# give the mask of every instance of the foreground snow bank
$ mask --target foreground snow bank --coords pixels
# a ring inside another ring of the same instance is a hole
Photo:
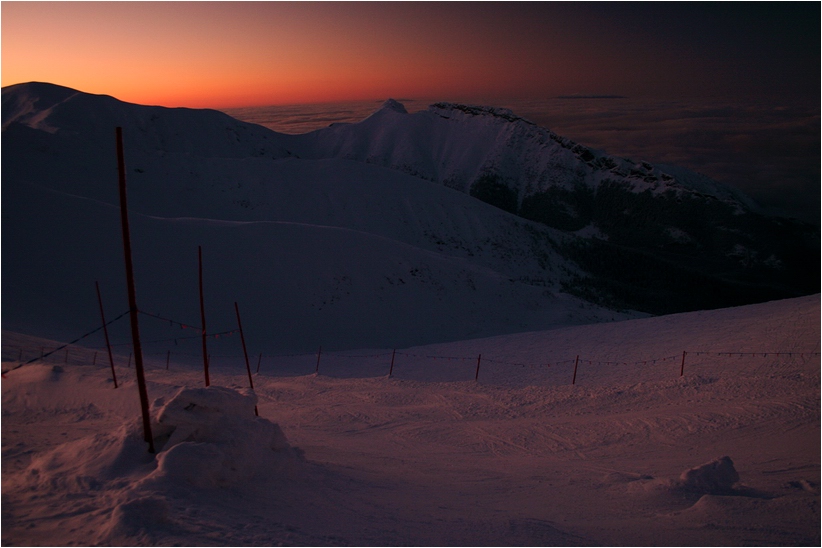
[[[33,458],[22,474],[4,477],[4,494],[12,492],[17,500],[35,504],[39,499],[58,497],[60,506],[72,505],[75,499],[84,512],[91,511],[98,522],[89,528],[93,535],[82,542],[109,544],[155,543],[157,534],[187,535],[185,525],[174,519],[170,504],[172,500],[218,499],[229,489],[244,490],[252,480],[258,484],[285,474],[300,458],[300,451],[290,446],[280,427],[266,419],[255,416],[256,395],[221,387],[179,389],[172,397],[155,400],[151,412],[157,455],[150,454],[143,438],[142,423],[138,417],[113,432],[96,434],[59,445]]]
[[[152,405],[152,430],[157,451],[156,457],[148,453],[143,437],[141,422],[136,420],[114,433],[101,433],[61,445],[32,461],[28,471],[29,477],[45,484],[68,483],[80,486],[99,487],[100,480],[140,479],[144,482],[180,483],[202,488],[221,487],[249,480],[262,472],[269,473],[280,464],[298,455],[299,451],[291,447],[279,426],[266,419],[255,416],[256,396],[221,387],[183,388],[166,402],[162,397]]]
[[[199,487],[223,486],[249,480],[262,471],[269,472],[280,463],[296,455],[278,425],[255,415],[256,396],[221,387],[182,389],[166,403],[161,399],[155,402],[156,424],[154,434],[158,446],[157,469],[151,476],[166,478],[171,481],[184,481]]]
[[[109,368],[101,365],[36,363],[11,371],[2,381],[2,544],[10,546],[122,545],[199,546],[483,546],[577,545],[694,546],[776,545],[819,546],[820,380],[820,302],[818,296],[746,307],[465,341],[408,350],[422,359],[397,361],[392,378],[371,376],[375,369],[367,356],[338,364],[324,354],[321,373],[303,375],[284,358],[254,378],[260,414],[273,422],[257,420],[243,362],[214,371],[213,383],[238,389],[180,389],[202,385],[202,370],[179,362],[146,367],[158,455],[150,455],[143,439],[133,368],[118,367],[119,389],[113,389]],[[46,342],[3,332],[7,358],[39,353]],[[456,362],[425,361],[424,356],[478,356],[484,357],[479,382],[473,382],[475,363],[467,362],[467,376]],[[570,384],[574,366],[523,367],[585,353],[575,385]],[[684,378],[679,376],[681,362],[652,365],[647,359],[680,353],[688,349]],[[306,449],[305,460],[289,443]]]

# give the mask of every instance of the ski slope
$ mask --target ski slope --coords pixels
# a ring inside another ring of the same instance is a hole
[[[745,307],[569,327],[395,350],[392,377],[387,376],[393,348],[324,352],[317,354],[265,355],[258,374],[253,359],[253,395],[236,338],[234,355],[212,360],[212,387],[206,390],[197,360],[149,358],[147,374],[158,454],[149,456],[141,439],[137,391],[125,353],[116,357],[119,388],[114,389],[108,364],[97,349],[77,347],[11,370],[52,342],[4,331],[3,335],[2,428],[3,501],[2,542],[6,545],[583,545],[820,545],[820,301],[818,295]],[[254,418],[255,397],[261,418]]]

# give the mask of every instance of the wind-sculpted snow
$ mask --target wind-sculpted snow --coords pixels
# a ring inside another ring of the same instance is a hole
[[[33,458],[27,469],[12,479],[4,475],[4,488],[25,488],[34,499],[41,496],[48,497],[57,489],[62,490],[70,497],[82,497],[87,490],[108,500],[110,519],[101,521],[99,530],[86,532],[96,536],[95,543],[114,545],[138,542],[154,543],[158,534],[178,534],[186,532],[185,525],[174,518],[167,500],[173,497],[197,496],[197,492],[247,485],[251,481],[270,482],[272,477],[288,474],[298,467],[301,459],[299,451],[290,446],[278,425],[254,415],[256,396],[220,387],[179,389],[166,403],[162,397],[153,403],[152,428],[158,448],[156,457],[145,451],[140,421],[134,420],[112,432],[103,432],[62,444]]]
[[[157,470],[145,481],[182,482],[201,488],[211,488],[239,483],[281,472],[283,467],[280,463],[299,456],[289,445],[279,426],[263,418],[255,417],[256,396],[220,387],[182,389],[167,402],[155,401],[156,422],[152,430],[160,445],[157,460]]]

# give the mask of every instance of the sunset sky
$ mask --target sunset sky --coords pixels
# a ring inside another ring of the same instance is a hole
[[[125,2],[3,2],[2,7],[2,86],[29,81],[45,81],[143,104],[216,108],[369,99],[420,97],[449,100],[480,99],[490,102],[514,99],[537,99],[566,94],[616,94],[634,97],[723,96],[758,99],[776,97],[818,101],[820,86],[820,3],[793,4],[733,3],[710,4],[632,3],[437,3]]]

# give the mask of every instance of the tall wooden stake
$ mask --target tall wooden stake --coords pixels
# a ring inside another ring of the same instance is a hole
[[[167,361],[166,368],[168,371],[169,367],[170,357],[171,352],[169,349],[167,352]]]
[[[98,282],[95,282],[103,325],[103,329],[110,362],[111,370],[115,388],[118,388],[118,386],[111,347],[106,324],[102,302],[101,295]],[[96,352],[95,354],[95,360],[96,358]]]
[[[119,183],[120,205],[124,249],[132,338],[135,356],[135,364],[137,381],[140,398],[145,440],[148,444],[150,454],[155,452],[153,437],[151,431],[151,426],[149,410],[149,403],[143,367],[142,354],[139,335],[138,314],[133,268],[127,204],[125,168],[122,135],[122,127],[116,127],[116,137]]]
[[[256,370],[256,373],[259,373],[261,363],[262,353],[260,353],[258,358],[258,362]]]
[[[202,250],[201,246],[198,246],[199,270],[199,286],[200,304],[202,327],[202,344],[204,365],[205,385],[206,387],[210,386],[208,355],[207,350],[207,338],[205,314],[204,303],[203,278],[202,259]]]
[[[479,354],[477,362],[476,372],[475,377],[475,381],[479,380],[478,379],[479,370],[480,368],[481,354]]]
[[[396,349],[395,351],[395,348],[392,352],[392,356],[389,373],[388,377],[390,378],[392,375],[395,358]]]
[[[575,383],[576,378],[577,374],[577,370],[579,361],[579,355],[577,355],[576,358],[574,369],[573,377],[572,381],[572,385],[576,384]]]
[[[319,367],[321,355],[321,345],[318,350],[317,361],[315,370],[315,374],[318,374]]]
[[[235,302],[235,309],[242,343],[247,370],[250,386],[252,392],[254,388],[252,378],[246,344],[244,339],[244,335],[239,311],[237,302]],[[255,415],[259,416],[258,410],[255,404]]]
[[[680,376],[682,377],[684,374],[684,367],[685,363],[686,351],[683,351],[682,359],[681,363],[681,367]]]

